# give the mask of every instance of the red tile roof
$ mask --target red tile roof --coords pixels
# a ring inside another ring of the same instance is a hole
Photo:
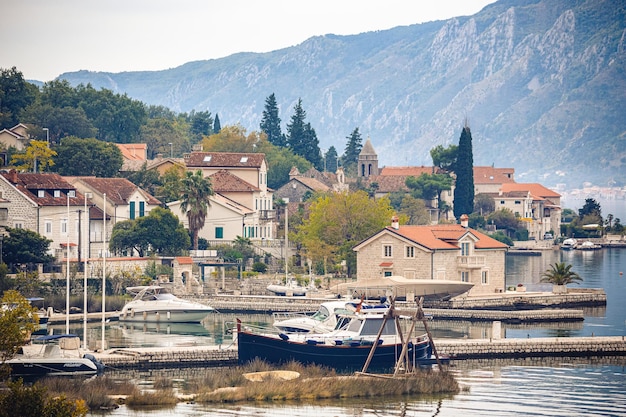
[[[561,195],[547,188],[540,184],[536,183],[504,183],[501,188],[502,192],[523,191],[529,191],[533,196],[538,197],[549,199],[550,198],[560,198]]]
[[[400,226],[398,230],[388,226],[385,230],[404,237],[420,245],[433,250],[458,249],[458,241],[467,234],[471,234],[477,239],[475,245],[476,249],[499,249],[508,248],[508,246],[482,233],[470,228],[466,228],[457,224],[424,226],[406,225]]]
[[[495,184],[514,183],[514,168],[497,168],[489,166],[475,166],[473,168],[474,184]]]
[[[202,167],[225,168],[231,168],[235,167],[240,168],[260,168],[265,158],[265,153],[236,153],[214,152],[193,152],[185,156],[185,164],[190,168]]]
[[[137,189],[144,195],[148,204],[153,205],[161,205],[160,201],[134,184],[126,178],[107,178],[85,177],[77,177],[84,183],[91,188],[102,194],[106,193],[109,201],[115,204],[122,205],[128,204],[130,198]]]
[[[254,192],[260,189],[225,170],[220,170],[208,177],[211,181],[212,188],[214,192]]]
[[[74,192],[75,196],[69,198],[69,206],[80,206],[84,205],[84,197],[81,193],[77,192],[75,187],[58,174],[54,173],[18,173],[12,170],[1,174],[10,183],[23,194],[40,206],[66,206],[68,203],[68,192]],[[54,192],[59,191],[59,196],[55,197]],[[40,198],[40,191],[44,193]]]

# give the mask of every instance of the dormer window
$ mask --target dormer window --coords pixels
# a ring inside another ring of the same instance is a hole
[[[75,190],[69,190],[68,192],[68,196],[73,198],[76,197],[76,193]]]
[[[212,157],[212,155],[208,155],[204,157],[203,162],[210,162]]]
[[[248,157],[246,156],[242,156],[240,162],[241,163],[247,163],[248,159]]]
[[[38,195],[37,193],[38,198],[42,198],[45,197],[45,190],[38,190]]]
[[[61,196],[60,190],[54,190],[54,193],[53,194],[55,198],[57,198]]]

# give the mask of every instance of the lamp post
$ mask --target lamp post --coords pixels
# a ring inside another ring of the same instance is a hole
[[[70,294],[70,235],[69,231],[70,215],[70,194],[68,189],[67,194],[67,214],[66,231],[67,235],[66,250],[66,334],[69,334]]]
[[[3,235],[4,234],[0,233],[0,264],[3,264],[3,256],[2,251],[3,253]]]
[[[43,129],[46,133],[46,139],[48,148],[50,147],[49,140],[49,128],[43,128]]]
[[[171,142],[168,143],[170,147],[170,158],[173,158],[173,143]]]

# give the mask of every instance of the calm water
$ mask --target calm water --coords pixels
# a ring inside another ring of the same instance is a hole
[[[549,360],[485,361],[470,361],[453,364],[453,370],[465,390],[459,394],[442,398],[386,399],[316,402],[312,404],[241,404],[234,406],[205,406],[197,404],[180,404],[171,409],[133,411],[124,406],[106,415],[112,417],[211,416],[338,416],[547,416],[626,416],[626,358],[616,358],[593,361],[562,358]],[[507,285],[525,284],[529,289],[543,287],[539,282],[541,274],[554,262],[564,261],[573,265],[573,269],[584,278],[582,287],[606,289],[608,301],[606,308],[585,309],[585,323],[555,323],[536,325],[503,325],[507,337],[536,337],[610,335],[626,335],[626,276],[618,274],[626,271],[626,249],[605,249],[591,252],[572,251],[568,252],[554,251],[546,252],[540,257],[507,257]],[[233,337],[225,331],[225,322],[234,320],[235,315],[217,315],[203,325],[151,328],[140,326],[126,326],[112,322],[106,331],[112,345],[147,346],[171,346],[195,343],[228,345]],[[491,325],[459,322],[449,323],[433,323],[435,337],[488,337]],[[145,380],[158,377],[154,372],[142,375],[128,374],[122,377]],[[270,319],[264,315],[243,317],[248,321],[264,322]],[[89,329],[90,337],[100,338],[99,327]],[[170,370],[167,377],[179,377],[184,375],[173,375]]]

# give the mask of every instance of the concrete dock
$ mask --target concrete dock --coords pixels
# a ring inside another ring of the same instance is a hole
[[[626,356],[626,340],[622,335],[611,337],[579,337],[516,339],[436,339],[435,344],[438,354],[448,356],[453,360],[482,359],[569,357],[602,358]],[[93,354],[108,367],[114,369],[145,369],[231,366],[237,363],[238,356],[236,346],[178,346],[174,348],[136,348],[114,349]]]

